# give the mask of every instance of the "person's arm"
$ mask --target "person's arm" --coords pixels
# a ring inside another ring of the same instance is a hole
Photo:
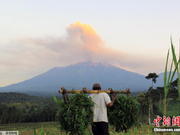
[[[108,105],[108,107],[112,107],[114,104],[114,103],[117,99],[117,95],[113,95],[113,99]]]

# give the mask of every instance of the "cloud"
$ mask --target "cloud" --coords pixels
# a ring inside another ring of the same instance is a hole
[[[61,64],[57,64],[57,66],[66,65],[82,61],[86,61],[105,62],[111,61],[123,60],[125,54],[119,50],[111,48],[112,47],[107,47],[105,42],[90,25],[86,24],[82,24],[81,22],[77,22],[70,25],[66,28],[67,34],[66,36],[58,38],[50,37],[43,39],[34,39],[30,38],[22,39],[19,42],[23,47],[26,52],[23,53],[33,54],[34,56],[32,57],[37,57],[36,61],[41,58],[42,59],[46,59],[46,62],[50,63],[54,65],[58,60],[58,63],[63,63]],[[50,60],[54,59],[54,63]],[[26,58],[28,58],[29,59],[27,55]],[[47,60],[49,59],[50,61]]]
[[[0,87],[4,83],[8,84],[7,80],[9,79],[9,84],[16,80],[16,82],[22,81],[24,79],[30,78],[34,76],[44,72],[54,67],[59,66],[65,66],[79,62],[91,61],[98,62],[104,62],[124,68],[133,71],[141,73],[147,72],[148,75],[148,70],[157,70],[157,67],[161,69],[161,67],[157,64],[163,64],[162,60],[159,59],[158,61],[149,56],[134,55],[123,52],[116,48],[108,47],[105,42],[101,37],[93,28],[91,25],[80,23],[82,22],[77,22],[69,25],[66,29],[66,36],[58,37],[34,38],[22,38],[15,41],[12,41],[7,44],[0,45],[0,51],[1,55],[0,60],[1,67],[0,68],[0,75],[3,76],[5,81],[0,83]],[[13,77],[9,78],[10,74]]]

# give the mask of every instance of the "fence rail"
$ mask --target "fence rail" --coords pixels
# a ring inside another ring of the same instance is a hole
[[[67,100],[68,102],[69,99],[67,93],[73,93],[71,94],[79,93],[83,93],[87,94],[88,93],[92,93],[96,94],[104,92],[108,94],[110,94],[111,101],[113,99],[113,95],[115,94],[119,94],[119,93],[123,94],[127,94],[128,98],[129,96],[130,92],[131,94],[130,89],[125,89],[127,90],[123,91],[118,90],[120,91],[114,90],[111,88],[110,88],[107,90],[87,90],[87,88],[85,87],[81,90],[73,90],[75,89],[71,90],[66,90],[65,87],[62,87],[60,91],[59,89],[59,93],[62,93],[65,104]]]
[[[87,93],[92,93],[96,94],[104,92],[108,94],[110,94],[112,91],[116,94],[121,94],[119,93],[123,94],[127,94],[129,97],[130,92],[131,94],[130,89],[127,89],[123,91],[121,90],[112,90],[112,88],[109,88],[109,90],[86,90],[86,87],[84,87],[83,90],[66,90],[66,93],[84,93],[82,92]],[[65,88],[66,87],[62,87],[60,91],[59,89],[59,93],[63,93],[63,91]]]

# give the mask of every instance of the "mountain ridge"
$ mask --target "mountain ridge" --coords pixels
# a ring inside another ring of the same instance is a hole
[[[32,95],[38,95],[47,94],[45,95],[53,94],[57,95],[59,90],[64,86],[65,88],[70,90],[73,88],[81,90],[83,87],[87,87],[88,90],[92,89],[92,85],[97,82],[101,84],[103,90],[104,89],[112,88],[115,90],[124,90],[128,88],[133,92],[141,91],[146,90],[151,86],[151,81],[148,81],[145,77],[145,76],[137,73],[125,70],[107,63],[97,63],[89,61],[87,62],[81,62],[64,67],[55,67],[51,69],[46,72],[36,76],[30,79],[23,81],[19,83],[8,85],[10,86],[2,87],[0,88],[0,92],[21,92]],[[158,78],[157,81],[158,83]]]

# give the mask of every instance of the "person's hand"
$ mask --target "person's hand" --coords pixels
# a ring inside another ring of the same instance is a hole
[[[115,94],[113,94],[113,99],[108,105],[108,107],[112,107],[114,104],[114,103],[116,100],[118,96]]]
[[[113,96],[113,100],[117,100],[117,96],[118,97],[115,93]]]

